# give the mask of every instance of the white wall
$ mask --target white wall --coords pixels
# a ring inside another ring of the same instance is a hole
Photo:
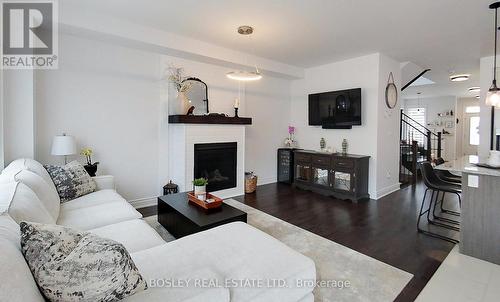
[[[389,71],[393,72],[399,88],[400,80],[399,63],[378,54],[365,56],[306,69],[304,79],[292,81],[292,88],[291,121],[298,128],[296,137],[301,148],[318,150],[320,139],[324,137],[328,145],[340,152],[342,140],[346,138],[349,144],[348,153],[370,155],[369,192],[372,198],[377,198],[396,188],[399,183],[398,176],[399,161],[398,132],[399,126],[397,122],[399,118],[397,109],[393,109],[391,114],[385,115],[385,104],[384,95]],[[362,88],[362,126],[354,126],[349,130],[323,129],[319,126],[308,126],[308,94],[345,89]],[[378,142],[383,145],[387,139],[389,143],[384,146],[381,145],[379,151]],[[377,173],[378,167],[386,167]],[[378,154],[384,154],[379,160]],[[389,179],[386,174],[390,173]]]
[[[420,101],[416,99],[405,99],[403,103],[404,109],[420,107],[425,108],[426,118],[426,127],[435,133],[444,131],[442,130],[444,129],[452,134],[450,135],[443,135],[444,143],[443,149],[445,149],[442,156],[445,160],[454,160],[456,157],[456,119],[457,107],[456,103],[457,99],[455,96],[442,96],[438,97],[424,97],[420,98]],[[435,126],[434,123],[440,120],[443,122],[451,121],[453,125],[451,129],[444,126]],[[440,119],[437,115],[438,113],[442,113],[453,110],[454,116],[444,117]]]
[[[227,79],[228,68],[144,51],[71,35],[63,34],[60,38],[60,55],[59,70],[41,71],[36,72],[37,123],[36,158],[45,163],[60,163],[61,159],[49,155],[52,136],[65,132],[76,137],[79,147],[92,147],[95,152],[95,160],[100,161],[99,174],[115,174],[119,192],[128,200],[138,202],[151,199],[159,193],[161,184],[169,177],[165,173],[168,163],[167,142],[166,136],[169,94],[164,73],[169,64],[183,67],[188,75],[201,78],[208,84],[210,108],[211,112],[222,112],[234,115],[233,102],[238,95],[238,83]],[[286,136],[289,117],[287,104],[290,98],[290,80],[266,77],[262,81],[241,87],[242,101],[240,114],[254,118],[254,124],[247,127],[246,169],[255,171],[263,182],[273,182],[276,178],[276,150]],[[73,157],[82,160],[79,156]]]
[[[3,139],[4,157],[5,165],[20,157],[33,157],[36,149],[35,142],[35,120],[34,113],[36,105],[34,102],[34,74],[32,70],[4,70],[3,75],[3,127],[4,135]]]
[[[283,146],[284,139],[288,136],[288,125],[290,122],[290,81],[270,77],[266,77],[260,81],[247,84],[246,95],[246,115],[253,118],[253,124],[246,127],[246,171],[254,171],[259,177],[258,184],[272,183],[276,181],[277,173],[276,169],[277,155],[276,149]]]
[[[385,99],[385,94],[389,73],[393,73],[395,83],[398,90],[399,102],[401,102],[401,76],[400,63],[380,53],[379,58],[379,83],[377,119],[377,197],[379,198],[395,191],[400,188],[399,177],[399,161],[400,143],[399,138],[400,116],[399,107],[397,104],[394,109],[390,109],[386,106]]]
[[[153,196],[156,191],[158,163],[158,140],[160,81],[160,56],[153,54],[62,34],[59,41],[60,49],[59,69],[38,71],[36,75],[37,116],[36,159],[44,163],[61,163],[61,159],[50,155],[52,137],[63,132],[75,136],[79,148],[90,147],[95,151],[94,160],[100,161],[99,170],[101,174],[113,174],[116,178],[119,192],[130,200]],[[83,161],[82,157],[78,155],[74,157]]]

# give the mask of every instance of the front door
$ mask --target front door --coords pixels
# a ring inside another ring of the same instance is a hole
[[[477,155],[478,151],[479,139],[479,124],[480,120],[479,113],[473,112],[475,113],[467,113],[467,110],[464,115],[464,128],[463,151],[463,155]]]

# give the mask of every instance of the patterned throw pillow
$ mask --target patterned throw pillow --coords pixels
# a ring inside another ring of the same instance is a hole
[[[97,187],[95,183],[82,165],[76,161],[72,161],[64,166],[44,165],[45,169],[47,170],[55,185],[62,203],[72,200],[81,196],[86,195],[95,191]]]
[[[66,227],[56,225],[40,224],[28,222],[20,222],[22,252],[41,291],[49,301],[117,301],[141,291],[147,289],[147,285],[124,246],[112,240],[102,238],[87,232],[79,232]]]

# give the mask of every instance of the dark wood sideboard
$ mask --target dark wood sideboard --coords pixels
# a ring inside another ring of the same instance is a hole
[[[343,155],[340,153],[327,153],[305,150],[294,150],[294,186],[299,188],[313,191],[324,195],[333,196],[340,199],[347,199],[356,202],[362,199],[369,199],[368,187],[369,171],[369,156],[354,155],[352,154]]]

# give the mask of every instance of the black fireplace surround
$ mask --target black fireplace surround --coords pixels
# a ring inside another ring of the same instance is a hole
[[[208,179],[207,191],[211,192],[237,187],[237,180],[236,176],[237,172],[237,142],[229,142],[227,143],[218,143],[196,144],[194,146],[194,174],[195,178],[200,178],[202,177]]]

